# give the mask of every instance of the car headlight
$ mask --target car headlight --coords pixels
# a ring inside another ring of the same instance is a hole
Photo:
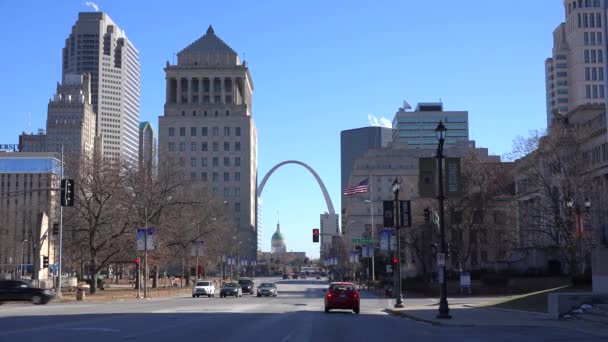
[[[48,289],[46,289],[42,292],[46,295],[52,295],[54,294],[52,290]]]

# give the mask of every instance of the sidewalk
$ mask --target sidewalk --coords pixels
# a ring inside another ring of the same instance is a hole
[[[471,327],[478,326],[529,326],[553,328],[570,329],[576,330],[605,337],[608,337],[608,325],[599,323],[572,319],[562,319],[558,320],[549,318],[548,314],[514,310],[499,309],[484,307],[485,304],[480,304],[473,306],[466,304],[456,304],[450,305],[450,311],[451,319],[440,319],[436,318],[438,311],[438,304],[426,305],[408,305],[406,300],[406,307],[402,309],[387,308],[385,312],[417,321],[439,326]]]

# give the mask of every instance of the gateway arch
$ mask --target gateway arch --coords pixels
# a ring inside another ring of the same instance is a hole
[[[296,164],[302,166],[308,170],[314,176],[317,181],[325,199],[329,214],[335,215],[335,210],[333,204],[325,186],[319,175],[317,174],[315,170],[308,165],[300,161],[294,160],[288,160],[280,163],[276,165],[265,175],[257,189],[257,197],[260,198],[265,185],[270,176],[279,168],[284,165],[289,164]]]

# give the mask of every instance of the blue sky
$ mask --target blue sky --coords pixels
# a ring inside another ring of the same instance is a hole
[[[553,29],[564,19],[562,0],[462,1],[445,0],[343,1],[171,1],[158,5],[152,1],[99,0],[94,2],[125,31],[140,53],[141,73],[141,120],[158,125],[158,116],[162,115],[165,95],[164,65],[177,52],[204,34],[210,23],[217,34],[248,61],[254,84],[253,113],[258,130],[259,180],[276,164],[287,159],[300,160],[312,166],[325,182],[336,208],[340,208],[340,131],[369,125],[369,115],[391,120],[404,99],[414,106],[419,102],[443,100],[445,110],[469,110],[470,137],[492,153],[501,155],[510,151],[513,139],[518,135],[527,135],[530,130],[544,128],[546,123],[544,59],[551,55]],[[45,127],[47,104],[61,75],[61,50],[79,11],[93,11],[82,1],[0,0],[0,29],[4,33],[0,60],[3,70],[0,85],[0,143],[17,143],[19,133]],[[262,196],[263,249],[268,251],[279,213],[288,249],[318,256],[318,246],[312,243],[311,228],[319,226],[319,214],[327,211],[322,194],[311,174],[300,166],[288,165],[276,171],[267,183]]]

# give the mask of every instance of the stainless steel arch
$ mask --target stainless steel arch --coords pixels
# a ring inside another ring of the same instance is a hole
[[[335,214],[335,210],[333,204],[325,186],[318,174],[311,167],[304,163],[296,160],[288,160],[280,163],[276,165],[265,175],[257,189],[257,197],[259,198],[268,179],[275,170],[286,164],[297,164],[302,166],[306,168],[314,176],[318,183],[322,191],[330,214]]]

